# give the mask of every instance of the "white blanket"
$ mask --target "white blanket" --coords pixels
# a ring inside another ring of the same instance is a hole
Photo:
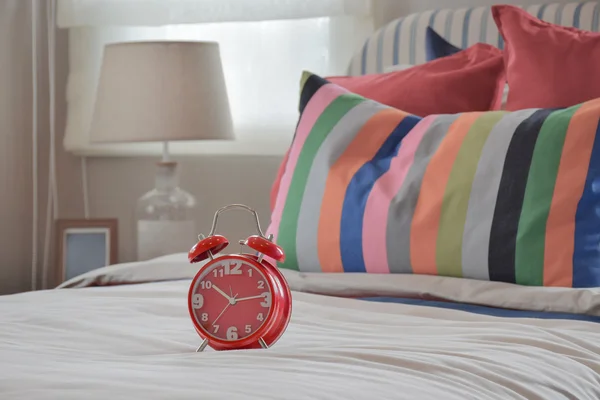
[[[333,399],[407,399],[416,400],[557,399],[600,400],[600,323],[571,320],[503,318],[432,307],[372,302],[323,295],[432,295],[443,298],[471,296],[475,303],[509,303],[518,308],[544,309],[600,316],[600,293],[596,290],[525,288],[509,285],[429,277],[412,279],[402,286],[400,277],[342,275],[303,275],[291,272],[286,274],[294,290],[292,320],[285,334],[271,349],[263,350],[194,353],[200,340],[194,330],[185,303],[190,279],[116,286],[50,290],[0,297],[0,400],[75,399],[203,399]],[[131,281],[148,279],[139,267],[146,267],[180,279],[188,267],[182,260],[157,262],[107,268],[95,274],[128,273]]]

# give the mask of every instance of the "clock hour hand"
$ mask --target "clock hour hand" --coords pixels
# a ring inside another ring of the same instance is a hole
[[[223,296],[231,303],[235,302],[234,301],[234,299],[228,295],[223,291],[215,285],[213,283],[212,288],[214,289]]]

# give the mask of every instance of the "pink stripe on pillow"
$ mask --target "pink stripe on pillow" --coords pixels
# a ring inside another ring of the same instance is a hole
[[[423,136],[434,119],[431,115],[420,121],[404,139],[396,156],[392,160],[388,171],[376,181],[367,200],[363,224],[363,254],[367,273],[390,273],[387,256],[386,233],[389,207],[391,202],[402,186],[406,176],[413,162],[417,148]]]
[[[319,88],[317,93],[323,92],[323,95],[314,95],[307,104],[305,109],[302,114],[294,139],[294,143],[286,156],[287,162],[286,166],[281,178],[273,212],[270,224],[267,230],[267,234],[273,234],[273,241],[276,241],[280,222],[290,185],[297,162],[305,141],[313,127],[317,119],[322,113],[338,96],[348,93],[348,91],[336,85],[330,84],[326,84]]]

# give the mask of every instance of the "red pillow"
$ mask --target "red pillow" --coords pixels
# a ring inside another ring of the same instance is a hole
[[[545,108],[568,107],[600,97],[600,34],[571,27],[566,27],[546,22],[534,17],[521,8],[507,5],[492,6],[492,14],[499,31],[505,41],[504,52],[507,82],[510,88],[505,109],[512,111],[529,108]]]
[[[457,53],[406,69],[392,72],[359,76],[342,76],[326,77],[328,81],[343,87],[354,93],[387,105],[422,117],[432,114],[446,114],[463,112],[492,110],[501,102],[505,79],[502,50],[488,44],[479,43]],[[271,210],[273,208],[288,155],[286,154],[280,166],[270,194]]]
[[[338,76],[325,78],[330,82],[341,86],[354,93],[409,113],[423,117],[432,114],[456,113],[474,111],[488,111],[495,105],[498,95],[498,80],[504,80],[502,51],[488,44],[479,43],[457,53],[406,69],[392,72],[359,76]]]

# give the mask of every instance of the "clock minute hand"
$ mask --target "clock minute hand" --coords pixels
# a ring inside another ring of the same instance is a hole
[[[266,297],[263,295],[256,295],[258,296],[254,296],[242,298],[236,299],[236,302],[247,300],[262,298]]]

